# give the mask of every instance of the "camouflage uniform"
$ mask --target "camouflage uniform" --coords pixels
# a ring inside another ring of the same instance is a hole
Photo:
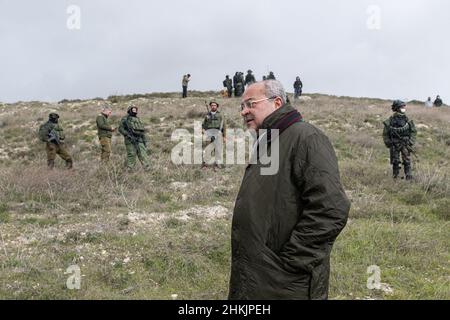
[[[109,161],[111,152],[111,141],[113,129],[109,119],[106,115],[102,113],[97,116],[96,121],[98,131],[98,135],[101,147],[101,161]]]
[[[253,75],[251,70],[248,70],[248,72],[245,78],[245,85],[247,86],[252,84],[256,82],[255,76]]]
[[[405,177],[408,180],[412,179],[412,169],[411,152],[413,151],[413,147],[415,143],[417,132],[413,121],[408,119],[408,117],[403,113],[395,111],[393,115],[388,119],[384,123],[383,139],[386,147],[390,149],[390,160],[393,167],[393,177],[397,179],[400,172],[400,162],[401,164],[400,155],[401,155],[403,162]]]
[[[39,130],[39,136],[42,142],[46,142],[47,166],[48,164],[49,169],[53,169],[55,163],[56,155],[59,155],[66,163],[66,168],[71,169],[73,166],[73,162],[72,158],[68,152],[64,142],[65,138],[65,135],[62,128],[58,123],[59,115],[52,113],[49,117],[49,121],[42,125]]]
[[[203,145],[204,149],[212,143],[213,143],[215,148],[214,152],[215,158],[215,165],[217,165],[221,159],[220,154],[217,149],[220,149],[220,144],[222,141],[221,139],[224,135],[225,129],[224,120],[222,114],[218,110],[214,113],[210,111],[206,116],[203,122],[202,127],[206,133],[206,141]],[[219,106],[216,102],[211,102],[210,105],[215,103]],[[203,166],[205,166],[205,160],[203,160]]]
[[[147,152],[147,138],[145,133],[146,129],[141,121],[136,115],[132,115],[131,109],[136,107],[132,106],[128,108],[128,115],[121,120],[119,128],[119,132],[124,136],[124,142],[126,147],[127,153],[127,160],[126,165],[128,169],[134,169],[136,162],[136,157],[138,157],[140,161],[146,170],[150,169],[150,163],[149,158]]]
[[[300,77],[297,77],[296,80],[293,85],[295,93],[294,94],[294,99],[298,99],[302,94],[302,90],[303,86],[302,81],[301,82]]]
[[[276,80],[276,77],[275,77],[273,72],[270,72],[268,76],[265,78],[268,80]]]
[[[223,86],[228,89],[227,90],[228,97],[230,97],[232,96],[233,86],[232,81],[227,74],[225,81],[224,79],[223,84]]]
[[[244,78],[243,73],[239,72],[237,72],[233,79],[235,91],[235,97],[241,97],[244,92]]]

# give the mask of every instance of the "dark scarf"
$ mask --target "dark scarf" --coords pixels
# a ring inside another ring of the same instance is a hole
[[[271,130],[276,129],[280,130],[279,131],[279,136],[287,129],[292,125],[298,122],[303,122],[303,118],[301,114],[296,110],[295,109],[285,114],[270,127],[267,132],[267,140],[269,144],[271,140]]]
[[[269,116],[264,122],[262,128],[267,130],[267,140],[266,144],[271,145],[271,130],[278,129],[279,131],[278,137],[280,137],[282,133],[292,125],[298,122],[304,122],[302,115],[295,109],[288,104],[286,104]],[[257,150],[257,159],[259,162],[259,153],[260,145],[258,141],[258,145],[256,146]],[[259,136],[256,138],[259,139]]]

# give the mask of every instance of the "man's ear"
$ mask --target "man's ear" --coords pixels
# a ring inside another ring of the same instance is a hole
[[[283,106],[282,99],[279,97],[277,97],[277,99],[276,97],[274,101],[275,105],[275,109],[278,109]]]

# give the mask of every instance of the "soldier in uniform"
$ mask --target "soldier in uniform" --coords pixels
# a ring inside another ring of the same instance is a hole
[[[232,97],[233,85],[232,81],[229,77],[229,75],[226,75],[226,77],[224,81],[223,82],[223,88],[224,86],[227,90],[228,97],[230,98]]]
[[[116,129],[112,126],[109,118],[112,112],[111,108],[108,106],[103,106],[101,113],[97,116],[96,121],[98,131],[98,135],[101,147],[101,161],[105,161],[105,162],[109,161],[111,152],[111,142],[112,134]]]
[[[276,79],[273,72],[271,71],[270,70],[268,77],[267,75],[267,80],[276,80]]]
[[[61,126],[59,123],[59,115],[55,113],[49,113],[49,121],[40,126],[39,131],[39,137],[41,141],[46,142],[47,163],[49,169],[53,169],[55,163],[56,155],[59,155],[66,163],[66,168],[71,169],[73,168],[73,162],[72,158],[68,152],[64,143],[65,135]]]
[[[126,164],[127,168],[131,170],[134,169],[136,162],[136,157],[138,157],[141,163],[147,171],[150,169],[150,163],[149,158],[147,152],[147,141],[146,130],[143,124],[137,115],[138,111],[137,107],[133,105],[130,105],[127,111],[128,115],[122,118],[119,128],[119,132],[124,136],[124,141],[127,152],[127,160]]]
[[[235,87],[235,97],[241,97],[244,92],[245,87],[244,86],[244,75],[242,72],[238,72],[236,76]]]
[[[437,107],[441,107],[443,104],[443,102],[439,95],[438,95],[435,100],[434,102],[434,106]]]
[[[248,70],[247,73],[246,77],[245,78],[245,86],[248,86],[256,82],[255,76],[252,74],[252,70]]]
[[[403,101],[397,100],[393,102],[392,109],[394,113],[391,117],[384,122],[383,139],[386,147],[390,149],[390,160],[393,167],[393,178],[397,179],[400,172],[400,153],[403,161],[405,177],[406,180],[412,180],[411,155],[416,139],[417,132],[413,121],[408,119],[406,115],[406,105]]]
[[[225,130],[224,121],[222,114],[218,111],[219,105],[216,101],[212,101],[209,103],[210,109],[203,122],[202,127],[206,135],[206,144],[203,146],[206,147],[212,143],[213,143],[215,148],[214,150],[215,160],[213,168],[219,167],[219,161],[221,160],[220,153],[219,153],[222,148],[222,138],[224,135]],[[205,160],[203,160],[202,169],[207,167]]]
[[[301,82],[299,75],[298,77],[297,75],[296,80],[293,85],[295,91],[294,98],[294,99],[298,99],[302,94],[302,90],[303,86],[302,81]]]

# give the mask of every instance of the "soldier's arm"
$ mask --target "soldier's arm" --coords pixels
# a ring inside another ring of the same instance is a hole
[[[390,135],[388,126],[384,122],[383,139],[384,143],[387,148],[390,148],[392,144],[392,143]]]
[[[55,130],[58,132],[58,136],[60,140],[64,140],[65,138],[65,134],[63,129],[61,125],[59,124],[57,124],[54,129]]]
[[[125,130],[124,121],[126,120],[121,120],[120,122],[119,129],[119,133],[123,135],[124,136],[128,136],[128,133],[126,129]]]
[[[411,144],[415,144],[417,135],[417,131],[413,120],[411,120],[410,123],[410,134],[411,132],[410,140]]]

